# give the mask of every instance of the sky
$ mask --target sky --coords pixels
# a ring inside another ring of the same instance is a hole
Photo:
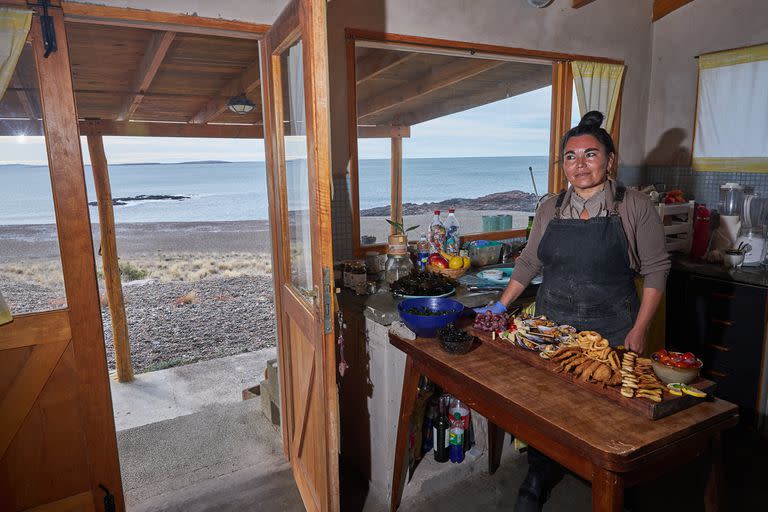
[[[541,89],[455,114],[416,125],[411,128],[411,137],[404,142],[403,153],[406,158],[548,155],[549,139],[551,87]],[[178,162],[208,160],[247,161],[264,161],[264,141],[257,140],[133,137],[104,137],[104,145],[110,164],[153,162]],[[46,164],[47,158],[42,137],[0,137],[0,165],[13,163]],[[359,159],[390,158],[390,139],[359,139]],[[301,141],[292,140],[287,154],[301,153]],[[82,137],[83,157],[86,164],[90,163],[87,147]]]

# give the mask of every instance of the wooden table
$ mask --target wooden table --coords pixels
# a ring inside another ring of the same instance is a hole
[[[655,421],[641,417],[586,390],[570,385],[546,370],[535,368],[491,346],[476,344],[468,354],[460,356],[445,353],[434,339],[405,340],[390,334],[390,343],[406,354],[406,360],[396,441],[390,510],[395,511],[399,507],[406,475],[408,428],[416,397],[419,375],[425,375],[445,390],[459,398],[488,420],[489,452],[489,469],[492,474],[498,466],[504,431],[524,440],[592,484],[593,511],[622,511],[625,488],[653,478],[702,456],[708,457],[710,464],[706,498],[707,510],[718,510],[722,501],[721,432],[738,423],[738,408],[733,404],[717,399]]]

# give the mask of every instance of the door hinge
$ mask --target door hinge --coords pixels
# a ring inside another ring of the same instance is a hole
[[[116,512],[115,499],[114,495],[102,484],[99,484],[99,487],[104,491],[105,495],[103,499],[104,507],[105,512]]]
[[[331,273],[329,267],[323,267],[323,294],[324,332],[328,334],[333,332],[333,325],[331,295]]]

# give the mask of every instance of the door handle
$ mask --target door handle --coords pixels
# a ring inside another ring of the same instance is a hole
[[[734,321],[718,319],[714,318],[712,320],[711,318],[711,323],[726,326],[732,326],[734,323]]]
[[[706,346],[716,351],[723,352],[730,352],[731,350],[730,348],[720,345],[713,343],[707,343]]]
[[[300,289],[300,292],[305,298],[310,299],[314,301],[317,297],[317,295],[318,295],[316,290],[311,290],[303,289],[304,288]]]

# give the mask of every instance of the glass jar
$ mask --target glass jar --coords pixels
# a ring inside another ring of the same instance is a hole
[[[385,279],[388,284],[392,284],[399,279],[409,274],[414,268],[409,254],[407,252],[404,254],[390,254],[388,255],[385,267]]]
[[[748,227],[742,226],[739,232],[738,238],[736,242],[737,250],[740,245],[744,255],[743,266],[758,266],[762,264],[765,257],[766,246],[764,226],[750,226]]]

